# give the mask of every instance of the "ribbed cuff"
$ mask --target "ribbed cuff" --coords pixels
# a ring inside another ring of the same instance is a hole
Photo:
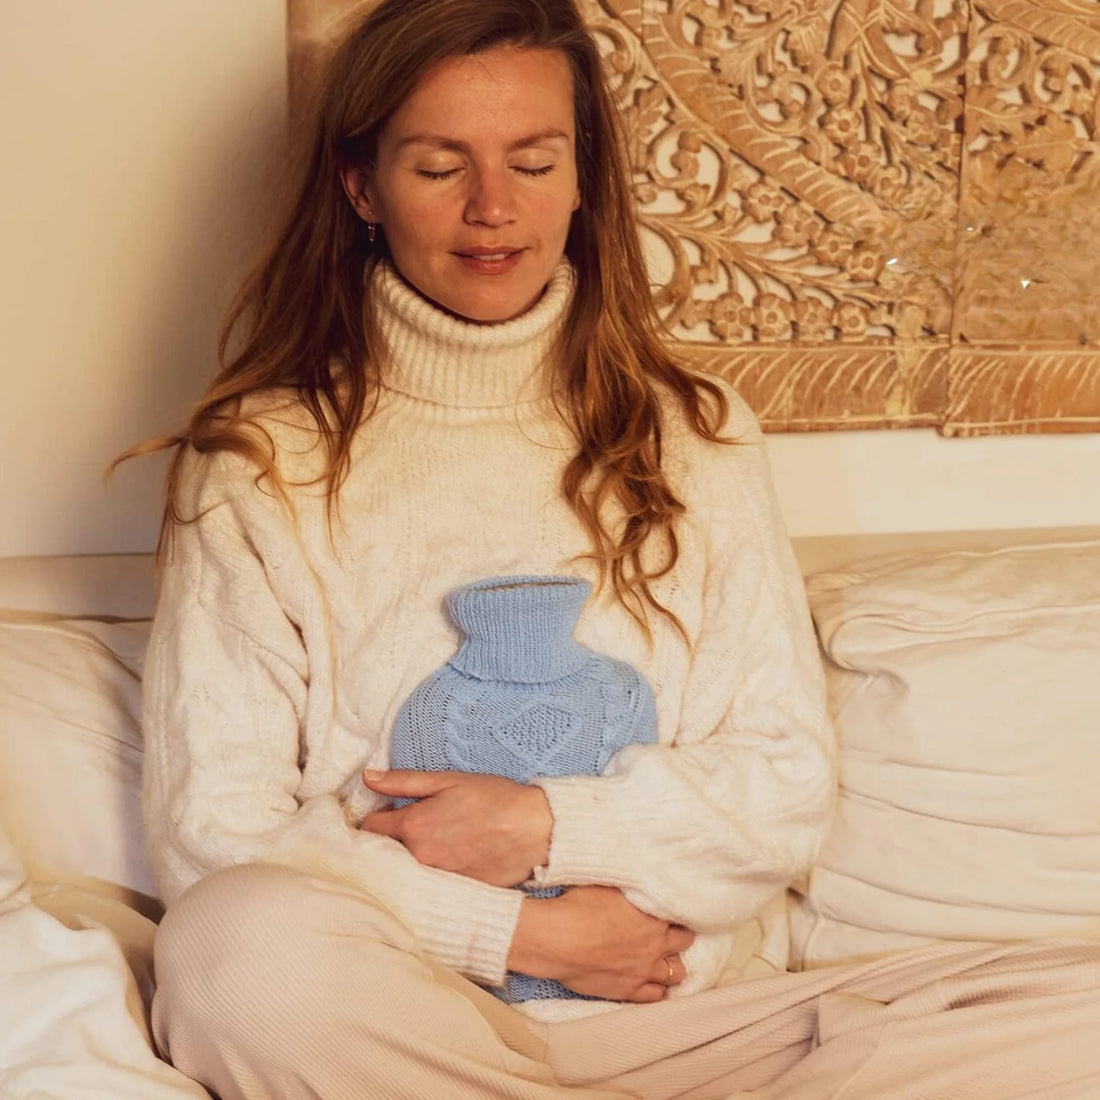
[[[554,821],[546,866],[535,868],[532,879],[538,886],[603,885],[625,888],[636,886],[636,879],[625,874],[627,867],[636,867],[645,853],[638,850],[642,840],[632,822],[622,817],[621,781],[610,777],[569,776],[538,779],[531,781],[545,792]]]
[[[459,876],[446,876],[450,880],[438,891],[434,890],[416,915],[417,930],[422,946],[429,956],[478,983],[493,986],[503,986],[507,969],[506,963],[524,895],[520,891],[500,888]],[[456,936],[455,916],[461,912],[464,937]]]

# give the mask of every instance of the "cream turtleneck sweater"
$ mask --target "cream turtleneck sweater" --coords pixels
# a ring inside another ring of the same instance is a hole
[[[509,574],[570,574],[594,579],[585,533],[560,493],[560,477],[573,443],[553,404],[550,348],[570,302],[572,274],[564,262],[534,309],[504,325],[476,325],[456,320],[413,292],[389,266],[376,270],[370,294],[388,350],[377,409],[358,434],[330,536],[325,514],[322,447],[309,417],[285,397],[254,400],[250,408],[275,443],[281,473],[292,486],[293,514],[254,482],[254,471],[237,455],[187,455],[181,511],[202,518],[176,528],[173,554],[163,574],[145,674],[146,822],[162,896],[169,903],[205,873],[243,861],[272,860],[331,870],[361,886],[402,919],[428,955],[483,984],[501,983],[522,894],[419,865],[402,844],[355,828],[363,813],[384,803],[358,780],[363,767],[386,768],[394,716],[414,688],[453,654],[459,639],[443,608],[446,593],[482,577]],[[733,391],[727,432],[741,439],[737,445],[713,445],[693,434],[674,407],[665,415],[665,467],[688,511],[679,524],[680,561],[655,590],[686,626],[690,649],[665,619],[652,615],[653,645],[609,594],[592,597],[582,614],[576,637],[592,649],[631,662],[648,678],[657,698],[659,746],[630,746],[614,756],[603,775],[542,779],[554,820],[548,863],[535,874],[542,885],[614,885],[644,911],[685,924],[700,935],[685,957],[690,977],[673,995],[695,992],[758,966],[785,965],[784,886],[810,865],[832,800],[831,735],[823,704],[820,668],[800,578],[779,520],[758,428]],[[593,1002],[569,1002],[569,1012],[592,1011]]]

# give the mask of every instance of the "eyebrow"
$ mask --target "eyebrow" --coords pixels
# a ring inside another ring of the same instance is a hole
[[[427,133],[416,133],[403,138],[397,145],[398,151],[415,144],[423,144],[452,151],[465,152],[469,150],[467,144],[444,136]],[[509,146],[509,150],[517,150],[555,140],[569,141],[569,135],[560,129],[549,128],[517,140]]]

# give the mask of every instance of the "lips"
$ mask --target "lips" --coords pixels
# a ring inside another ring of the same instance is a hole
[[[495,276],[508,274],[516,268],[521,261],[526,249],[503,246],[489,246],[472,248],[454,252],[453,255],[466,270],[476,275]]]
[[[502,246],[500,247],[484,247],[456,250],[456,255],[478,260],[493,261],[503,260],[523,250],[519,248]]]

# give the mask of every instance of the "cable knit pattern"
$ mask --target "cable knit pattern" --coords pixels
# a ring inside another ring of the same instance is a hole
[[[180,526],[164,573],[146,666],[146,821],[160,888],[169,905],[191,882],[216,869],[252,859],[328,869],[373,895],[407,925],[426,954],[485,985],[501,985],[522,894],[419,865],[398,842],[358,830],[361,815],[385,803],[359,793],[362,767],[387,767],[396,713],[415,687],[457,652],[460,635],[444,611],[447,594],[488,575],[571,575],[595,581],[587,534],[561,495],[561,475],[575,445],[553,402],[555,373],[549,356],[570,302],[572,275],[563,263],[536,307],[514,322],[482,326],[459,321],[423,300],[388,267],[377,270],[370,291],[388,350],[377,408],[356,437],[337,515],[327,523],[319,434],[290,394],[254,398],[247,408],[271,435],[294,502],[289,512],[239,455],[186,455],[180,506],[195,522]],[[628,745],[612,756],[602,774],[540,777],[555,820],[547,865],[535,874],[540,887],[597,882],[618,887],[640,908],[697,930],[680,996],[743,973],[785,964],[782,890],[813,861],[832,802],[831,735],[823,704],[821,673],[802,586],[771,489],[761,434],[743,403],[730,390],[729,446],[700,440],[671,405],[664,419],[663,463],[687,510],[678,525],[680,560],[654,592],[684,623],[690,647],[664,618],[653,617],[653,645],[607,591],[588,601],[576,629],[577,642],[637,667],[655,691],[659,745]],[[531,1011],[595,1011],[604,1003],[539,1001]]]
[[[460,589],[447,599],[451,617],[465,636],[456,655],[415,690],[399,712],[392,737],[392,763],[395,768],[492,774],[525,783],[537,777],[601,773],[612,755],[630,743],[657,743],[656,715],[652,691],[642,675],[630,665],[591,651],[572,638],[578,615],[593,586],[578,578],[518,576],[485,579]],[[583,998],[556,981],[509,971],[504,987],[493,992],[508,1003],[551,998]],[[522,885],[518,888],[539,898],[557,896],[561,887],[538,888]],[[397,807],[412,800],[396,799]]]

